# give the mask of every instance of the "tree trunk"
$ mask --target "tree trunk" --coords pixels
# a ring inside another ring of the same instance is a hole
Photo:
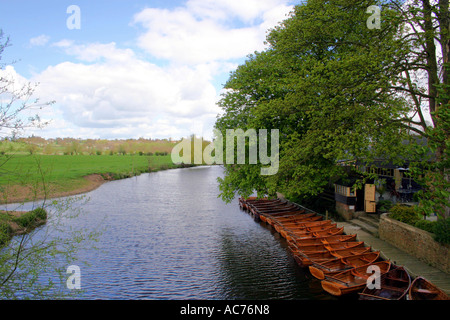
[[[440,40],[442,48],[443,58],[443,64],[450,63],[450,21],[449,0],[439,0],[439,10]],[[450,94],[448,85],[450,85],[449,80],[449,70],[444,67],[443,70],[442,80],[445,86],[444,89],[448,91],[445,94],[446,98],[450,97]],[[444,179],[448,184],[450,181],[450,176],[447,167],[444,172]],[[445,218],[450,218],[450,207],[446,205],[445,212]],[[450,102],[449,100],[445,101],[444,99],[443,103],[443,107],[449,106]],[[449,139],[448,132],[446,132],[446,138]],[[445,148],[445,140],[444,142],[443,148]],[[442,154],[445,150],[441,150]],[[450,196],[448,200],[450,203]]]
[[[435,32],[433,26],[433,8],[428,0],[422,0],[425,38],[425,47],[427,59],[426,63],[428,76],[429,111],[435,128],[443,125],[439,119],[438,112],[440,107],[444,108],[448,107],[450,94],[448,91],[449,79],[448,71],[443,65],[440,78],[439,74],[438,63],[438,58],[436,54]],[[439,31],[438,40],[440,44],[442,53],[442,59],[444,64],[450,62],[450,39],[449,35],[450,25],[449,0],[439,0],[438,7],[437,20],[439,27]],[[445,161],[445,156],[446,140],[439,142],[435,155],[437,162]],[[444,168],[442,173],[445,181],[449,181],[448,169]],[[439,96],[438,90],[436,86],[443,83],[443,90],[447,90]],[[447,206],[443,209],[445,217],[450,217],[450,208]],[[448,132],[445,132],[445,138],[448,139]]]
[[[435,85],[439,83],[438,72],[437,60],[436,53],[436,46],[434,40],[434,36],[432,10],[429,0],[423,0],[423,7],[425,40],[425,44],[427,59],[426,63],[427,67],[428,77],[428,84],[429,106],[430,113],[434,113],[436,110],[436,105],[437,89]],[[431,115],[434,124],[436,124],[434,115]]]

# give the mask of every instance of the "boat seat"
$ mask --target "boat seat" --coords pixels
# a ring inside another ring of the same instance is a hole
[[[401,288],[389,286],[383,285],[382,288],[387,290],[392,291],[404,292],[407,289],[403,288],[403,289]]]
[[[387,280],[391,280],[401,282],[407,283],[410,281],[406,279],[402,279],[393,277],[385,276],[386,281]]]

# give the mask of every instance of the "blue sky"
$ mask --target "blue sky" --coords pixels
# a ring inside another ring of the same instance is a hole
[[[0,0],[0,28],[10,39],[12,46],[6,49],[2,56],[1,63],[7,63],[0,75],[12,77],[18,83],[39,82],[35,95],[42,101],[57,101],[53,105],[40,112],[40,117],[51,122],[43,129],[27,130],[24,135],[36,134],[43,137],[116,138],[182,138],[194,133],[210,138],[215,120],[220,110],[216,105],[221,89],[230,72],[243,62],[247,54],[264,49],[265,32],[283,20],[292,9],[296,1],[284,0],[206,0],[166,1],[154,0],[62,1]],[[80,29],[68,29],[67,24],[73,13],[66,10],[71,4],[80,8]]]

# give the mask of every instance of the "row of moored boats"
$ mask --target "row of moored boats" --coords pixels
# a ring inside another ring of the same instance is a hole
[[[449,300],[448,296],[440,289],[423,277],[417,277],[413,279],[404,267],[395,265],[390,261],[382,258],[379,251],[374,251],[363,242],[358,240],[356,234],[348,235],[344,233],[344,228],[318,214],[308,211],[294,203],[279,199],[259,199],[252,197],[239,199],[240,207],[271,226],[283,237],[288,241],[289,247],[295,259],[300,266],[308,268],[313,276],[321,281],[322,289],[335,296],[340,296],[353,293],[358,293],[361,300]]]

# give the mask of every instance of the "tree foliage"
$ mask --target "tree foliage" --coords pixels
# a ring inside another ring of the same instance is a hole
[[[246,173],[232,176],[228,173],[243,170],[257,174],[257,170],[227,167],[227,174],[223,182],[225,198],[229,199],[233,192],[233,181],[240,181],[239,175],[244,175],[247,180],[260,181],[258,185],[248,184],[247,194],[251,193],[252,186],[271,193],[279,191],[287,195],[308,195],[320,193],[332,177],[340,174],[343,168],[336,165],[336,161],[355,158],[373,158],[385,154],[400,144],[398,136],[405,133],[393,120],[406,115],[408,109],[403,98],[394,94],[390,86],[390,76],[395,73],[393,66],[389,64],[388,57],[401,54],[405,49],[396,37],[399,27],[386,24],[382,31],[369,30],[366,26],[368,1],[310,1],[295,8],[290,17],[272,31],[267,38],[270,49],[250,56],[246,63],[233,73],[226,85],[228,91],[220,103],[225,112],[215,125],[221,130],[234,127],[280,129],[280,169],[277,175],[265,178],[250,177]],[[395,16],[395,11],[386,11],[387,16]],[[397,137],[393,138],[393,131]]]
[[[382,12],[380,29],[369,29],[367,8],[374,2],[361,0],[309,0],[297,6],[288,18],[270,32],[267,38],[268,49],[250,55],[245,63],[233,72],[225,86],[227,90],[219,104],[225,112],[217,119],[216,128],[222,132],[228,128],[260,128],[280,130],[280,167],[277,175],[265,177],[258,176],[259,172],[249,164],[241,165],[226,164],[226,175],[220,182],[223,198],[228,201],[237,193],[246,196],[257,190],[261,194],[273,194],[278,191],[288,196],[306,196],[319,194],[333,178],[343,173],[343,167],[337,164],[342,160],[363,160],[369,163],[376,159],[402,164],[407,157],[412,162],[422,160],[416,149],[415,136],[429,138],[430,127],[439,128],[446,120],[437,120],[436,111],[444,109],[445,101],[440,100],[438,87],[448,82],[448,77],[436,52],[436,45],[441,47],[444,57],[449,53],[442,49],[448,38],[448,1],[436,1],[435,5],[426,1],[381,1]],[[446,147],[442,141],[448,139],[448,130],[435,153],[441,157]],[[426,109],[430,114],[431,123],[426,121]],[[448,87],[440,88],[448,93]],[[431,144],[425,147],[430,151]],[[431,38],[439,40],[434,43]]]

